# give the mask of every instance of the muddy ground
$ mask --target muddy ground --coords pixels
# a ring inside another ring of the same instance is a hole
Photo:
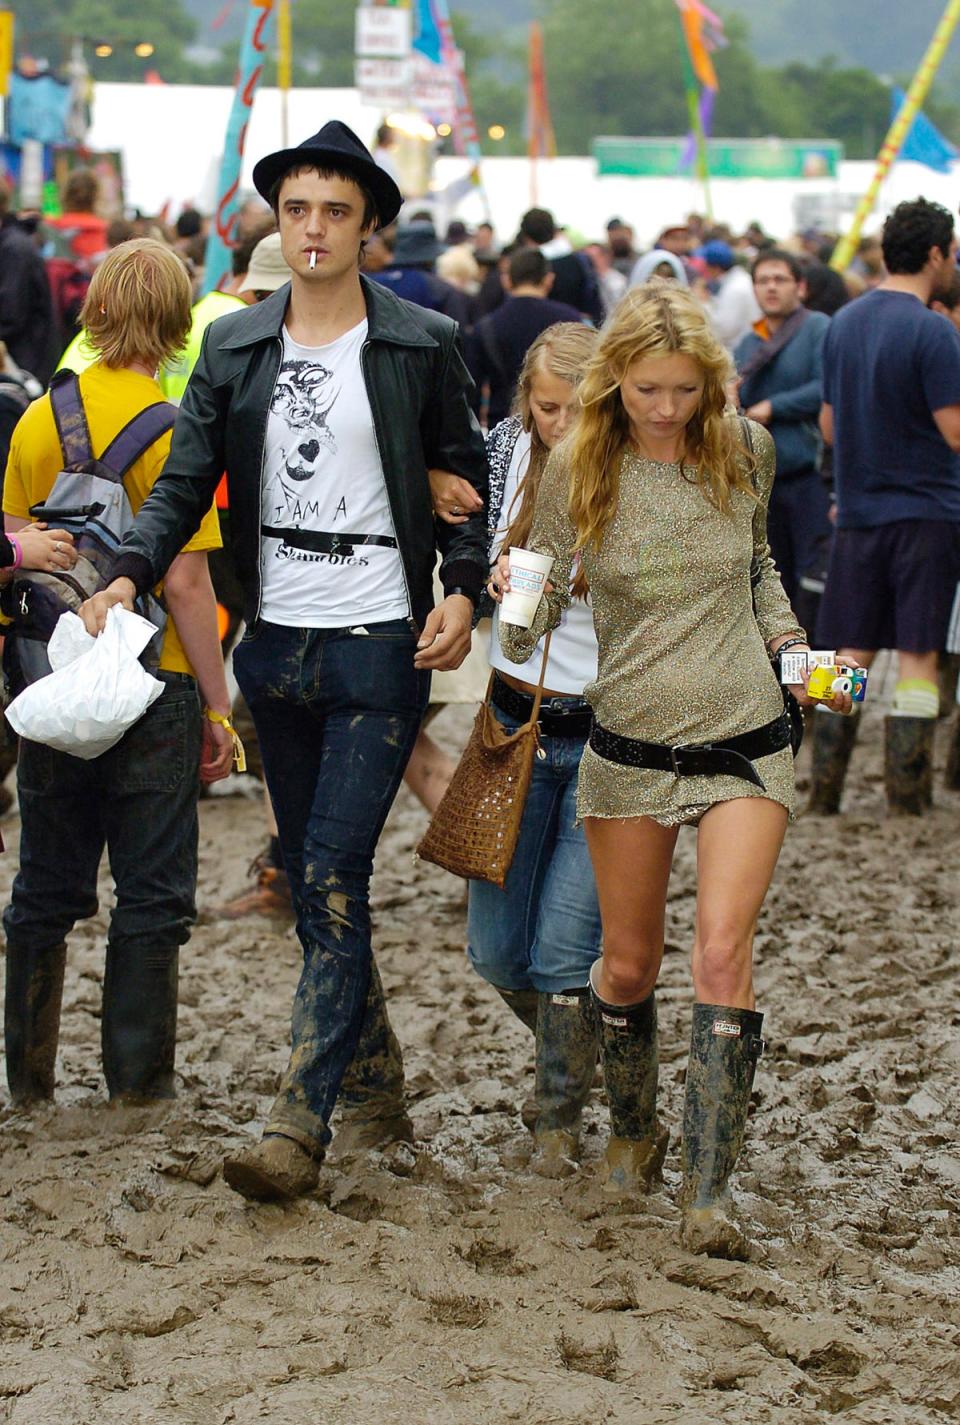
[[[465,965],[463,886],[431,867],[410,864],[423,816],[404,790],[388,825],[375,882],[376,944],[406,1060],[418,1145],[326,1168],[318,1195],[289,1207],[248,1205],[223,1184],[218,1163],[261,1122],[284,1057],[298,954],[292,935],[253,919],[235,927],[205,919],[183,956],[179,1102],[155,1113],[107,1108],[97,1058],[103,913],[72,937],[56,1107],[30,1117],[0,1107],[0,1420],[16,1425],[288,1423],[335,1425],[573,1425],[802,1424],[836,1418],[857,1425],[960,1421],[960,999],[958,995],[958,796],[939,792],[936,812],[923,821],[886,822],[880,778],[880,717],[868,715],[856,768],[855,811],[832,823],[804,819],[792,828],[758,938],[758,995],[770,1047],[762,1065],[739,1191],[758,1246],[749,1265],[693,1259],[676,1245],[677,1137],[690,1006],[687,969],[693,902],[693,836],[683,833],[673,885],[661,998],[663,1110],[672,1135],[664,1186],[639,1213],[615,1214],[600,1204],[594,1178],[606,1131],[603,1104],[591,1107],[583,1173],[564,1183],[546,1183],[526,1171],[529,1146],[517,1109],[530,1084],[531,1042]],[[241,890],[261,834],[257,803],[237,797],[203,803],[200,902],[208,909]],[[469,724],[465,710],[447,709],[436,730],[453,741]],[[0,874],[9,879],[16,862],[16,817],[10,818]]]

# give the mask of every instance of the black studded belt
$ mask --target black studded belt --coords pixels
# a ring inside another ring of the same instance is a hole
[[[393,536],[371,535],[345,532],[339,533],[262,526],[261,533],[263,537],[277,539],[292,547],[310,552],[352,556],[356,545],[369,545],[397,548],[397,541]]]
[[[672,772],[676,777],[730,775],[747,781],[765,790],[765,785],[753,765],[755,759],[771,754],[791,745],[789,716],[785,712],[764,726],[716,743],[670,746],[620,736],[595,723],[590,734],[590,746],[599,756],[622,765]]]
[[[538,727],[544,736],[586,738],[594,720],[588,703],[580,698],[547,698],[542,699],[538,722]],[[528,722],[532,714],[534,701],[533,696],[512,688],[499,674],[495,674],[491,696],[493,705],[509,717],[521,723]]]

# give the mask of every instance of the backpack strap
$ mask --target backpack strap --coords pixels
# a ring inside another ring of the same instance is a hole
[[[69,470],[80,466],[94,458],[88,425],[80,393],[78,376],[73,371],[65,369],[56,373],[50,383],[51,402],[65,468]]]
[[[174,426],[177,408],[167,401],[158,401],[143,409],[125,425],[98,459],[117,480],[122,480],[129,469],[163,435]]]

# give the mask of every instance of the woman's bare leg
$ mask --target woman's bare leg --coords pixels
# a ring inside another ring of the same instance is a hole
[[[603,961],[594,986],[601,999],[612,1004],[634,1004],[647,998],[655,986],[662,958],[667,887],[679,828],[664,827],[649,818],[613,819],[586,817],[584,826],[597,886],[603,929]]]

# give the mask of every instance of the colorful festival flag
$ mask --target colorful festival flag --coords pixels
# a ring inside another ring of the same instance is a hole
[[[236,89],[227,127],[218,187],[218,200],[206,247],[204,281],[204,293],[220,288],[229,274],[238,210],[238,195],[248,122],[256,89],[262,73],[270,21],[274,12],[274,0],[250,0],[241,48]]]
[[[532,22],[529,31],[529,74],[526,131],[529,158],[533,160],[540,158],[554,158],[557,153],[556,141],[549,108],[543,46],[543,32],[539,22]]]

